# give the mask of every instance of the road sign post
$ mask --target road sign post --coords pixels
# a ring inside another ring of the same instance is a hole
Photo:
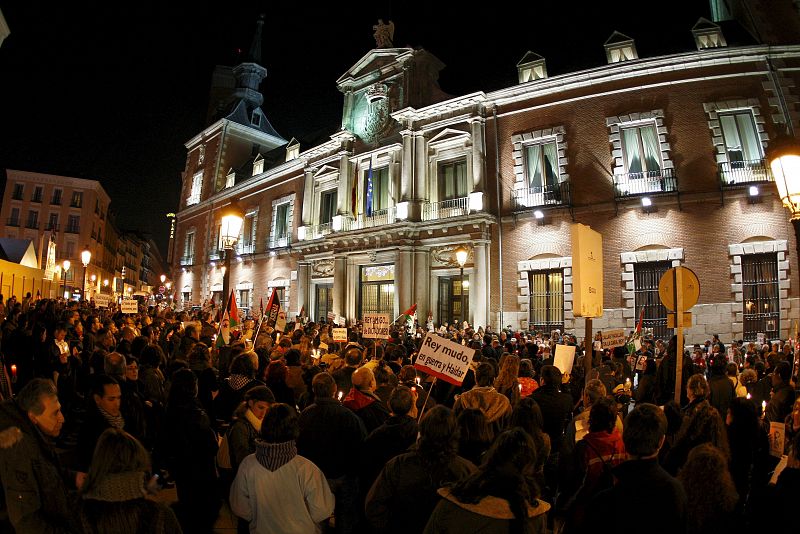
[[[668,316],[668,326],[674,326],[677,338],[676,357],[676,377],[674,401],[680,405],[682,383],[683,365],[683,327],[691,327],[692,321],[691,313],[687,311],[698,302],[700,288],[699,281],[695,273],[686,267],[679,266],[670,269],[662,276],[659,282],[659,296],[662,303],[670,312]]]

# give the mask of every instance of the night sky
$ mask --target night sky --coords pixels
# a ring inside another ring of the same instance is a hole
[[[481,90],[489,91],[516,84],[516,64],[529,49],[545,57],[550,76],[605,64],[603,44],[615,29],[635,39],[640,57],[694,50],[691,28],[700,16],[710,16],[707,0],[681,0],[659,3],[623,0],[585,5],[581,2],[493,2],[469,12],[464,1],[307,3],[295,2],[216,2],[216,7],[199,2],[169,1],[124,3],[124,8],[92,2],[54,3],[26,0],[0,3],[12,33],[0,48],[0,167],[99,180],[110,195],[119,227],[150,232],[165,253],[168,227],[164,214],[178,209],[180,178],[186,155],[184,143],[204,128],[211,75],[215,64],[238,64],[237,50],[248,50],[259,12],[265,14],[262,61],[269,73],[261,88],[265,96],[263,111],[283,138],[311,139],[334,132],[340,123],[342,99],[334,81],[374,46],[372,25],[380,18],[395,21],[395,46],[422,46],[446,64],[439,82],[444,91],[455,96]],[[486,6],[504,5],[502,10]]]

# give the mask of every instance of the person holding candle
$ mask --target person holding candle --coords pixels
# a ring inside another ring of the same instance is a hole
[[[356,527],[358,519],[358,475],[360,458],[364,440],[367,435],[363,422],[357,415],[336,400],[336,382],[328,372],[320,372],[312,379],[312,389],[315,402],[303,410],[299,419],[300,432],[297,441],[297,453],[310,460],[322,470],[335,497],[336,505],[334,512],[337,533],[352,533]]]

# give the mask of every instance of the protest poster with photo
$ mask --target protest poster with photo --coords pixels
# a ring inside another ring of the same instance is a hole
[[[388,339],[389,337],[390,316],[387,314],[365,314],[363,320],[362,338],[371,339]]]
[[[462,384],[475,351],[467,347],[428,332],[424,338],[414,367],[437,378],[457,386]]]
[[[770,422],[769,435],[770,455],[780,458],[784,454],[784,450],[786,430],[784,423]]]

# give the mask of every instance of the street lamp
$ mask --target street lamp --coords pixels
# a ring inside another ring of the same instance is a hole
[[[87,267],[90,262],[92,254],[87,244],[85,248],[81,253],[81,261],[84,268],[82,284],[82,297],[84,300],[86,299],[85,294],[86,283]]]
[[[104,287],[106,292],[108,291],[109,281],[108,279],[104,279],[103,284]]]
[[[465,309],[464,286],[464,266],[467,260],[468,252],[466,248],[460,245],[455,251],[456,259],[460,267],[460,282],[461,286],[460,291],[460,297],[461,301],[460,305],[461,311],[461,320],[463,326],[463,321],[467,320],[467,315]]]
[[[800,147],[796,139],[792,136],[784,134],[770,142],[767,158],[778,190],[779,196],[784,206],[788,209],[795,234],[796,249],[800,258]]]
[[[64,260],[62,265],[63,269],[64,283],[64,295],[66,292],[66,283],[67,273],[70,268],[71,264],[72,263],[68,260]]]
[[[219,242],[219,247],[225,251],[223,279],[223,312],[227,310],[229,293],[230,275],[231,258],[243,224],[244,214],[234,199],[230,204],[221,210],[221,222]]]

